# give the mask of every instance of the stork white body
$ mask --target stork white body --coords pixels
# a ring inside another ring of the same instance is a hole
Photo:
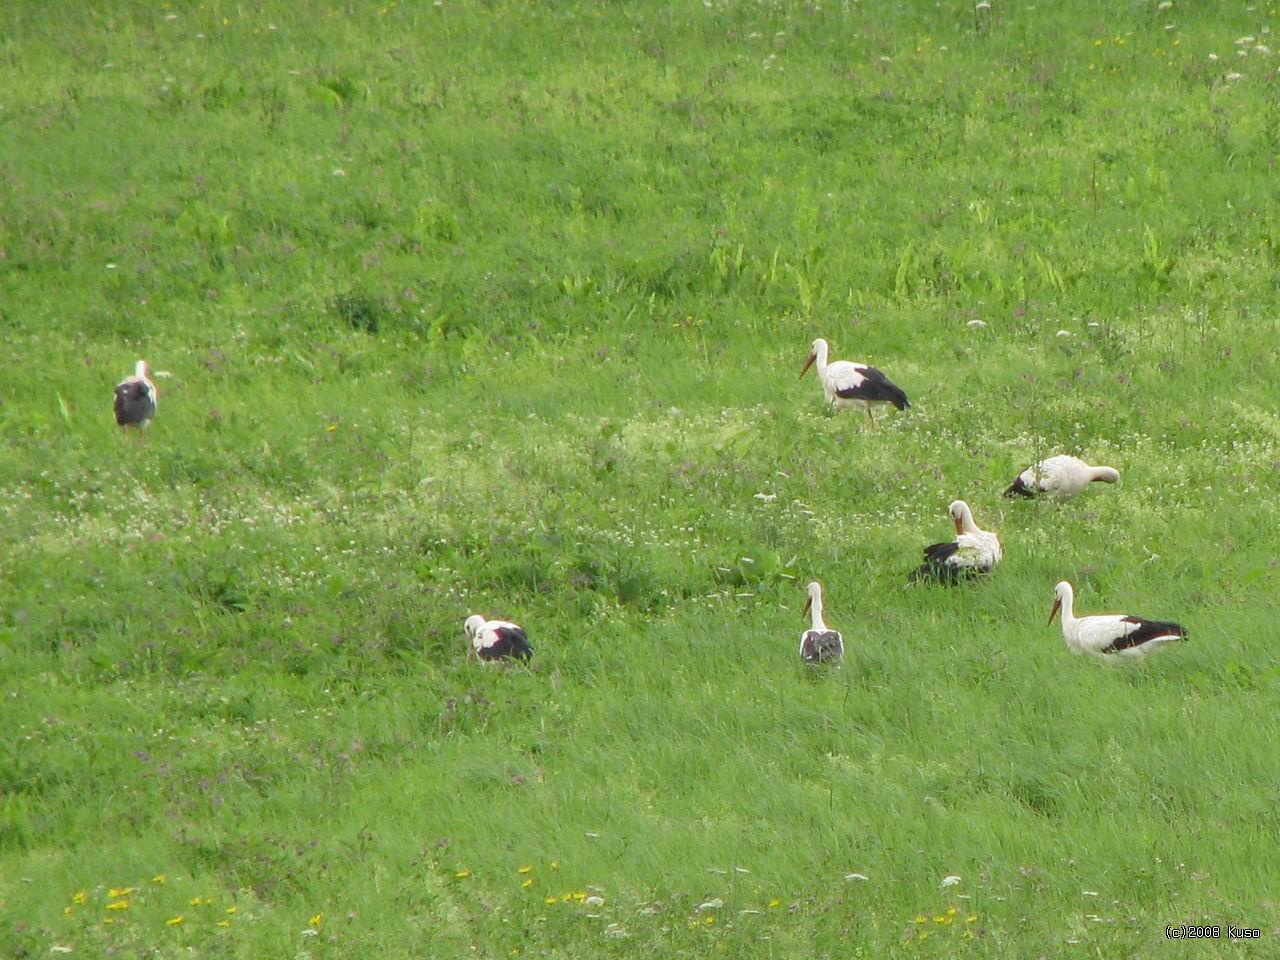
[[[1055,599],[1048,622],[1061,610],[1062,629],[1064,640],[1070,649],[1078,653],[1087,653],[1109,658],[1138,659],[1169,643],[1188,638],[1188,631],[1178,623],[1170,621],[1156,621],[1128,615],[1107,614],[1078,617],[1073,614],[1073,586],[1065,580],[1054,586]]]
[[[841,659],[844,653],[843,638],[838,631],[830,630],[826,625],[823,618],[822,588],[820,582],[814,581],[807,585],[808,599],[803,610],[811,615],[811,628],[802,633],[800,641],[800,656],[806,663],[818,663]]]
[[[150,370],[146,360],[139,359],[136,364],[134,375],[123,380],[114,388],[114,411],[117,424],[123,427],[134,426],[145,428],[154,418],[158,408],[158,395],[154,384],[150,378]]]
[[[1112,467],[1102,466],[1095,467],[1076,457],[1067,455],[1057,455],[1038,462],[1024,470],[1005,491],[1006,496],[1022,496],[1031,497],[1042,494],[1063,500],[1075,497],[1093,482],[1115,483],[1119,478],[1119,472]]]
[[[978,527],[966,502],[958,499],[948,506],[957,534],[955,541],[932,544],[924,549],[925,561],[912,575],[911,580],[932,579],[953,584],[963,577],[990,572],[1002,558],[1002,548],[997,534]]]
[[[489,620],[479,613],[468,617],[463,625],[468,639],[468,658],[476,657],[482,662],[488,663],[513,658],[528,661],[533,651],[523,628],[512,622],[500,620]]]
[[[819,338],[813,341],[809,358],[801,372],[801,378],[811,365],[816,365],[817,374],[828,402],[832,409],[859,408],[865,410],[873,424],[872,405],[878,403],[888,403],[900,410],[906,409],[910,404],[905,393],[876,368],[865,364],[843,361],[828,362],[829,346],[825,339]]]

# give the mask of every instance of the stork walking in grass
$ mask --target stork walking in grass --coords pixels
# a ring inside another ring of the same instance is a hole
[[[1063,636],[1068,648],[1077,653],[1089,653],[1108,658],[1125,658],[1138,659],[1171,642],[1188,639],[1189,634],[1186,628],[1176,622],[1152,620],[1128,615],[1110,614],[1076,617],[1073,608],[1073,587],[1068,581],[1061,581],[1054,588],[1054,602],[1047,623],[1051,623],[1060,610]]]
[[[1021,496],[1030,498],[1041,494],[1064,500],[1074,498],[1093,482],[1116,483],[1120,472],[1109,466],[1092,466],[1080,459],[1070,455],[1057,455],[1038,462],[1024,470],[1003,493],[1008,497]]]
[[[956,500],[948,506],[957,534],[955,541],[932,544],[924,549],[925,562],[909,577],[912,582],[924,579],[933,579],[945,584],[954,585],[964,578],[989,573],[1002,558],[1002,548],[996,533],[978,528],[966,501]]]
[[[817,581],[812,581],[807,586],[808,597],[803,612],[811,615],[811,628],[802,633],[800,643],[800,656],[805,663],[821,663],[839,660],[843,656],[844,650],[843,640],[840,633],[827,627],[823,618],[822,585]]]
[[[534,652],[523,627],[509,621],[489,620],[479,613],[468,617],[463,625],[468,639],[468,659],[475,657],[484,663],[507,659],[529,660]]]
[[[893,383],[877,368],[864,364],[847,361],[828,362],[829,346],[825,339],[819,338],[813,341],[810,354],[800,376],[803,377],[810,367],[816,364],[817,375],[831,409],[860,408],[865,410],[874,427],[872,404],[887,403],[903,411],[911,405],[904,391]]]
[[[154,418],[157,411],[157,392],[154,384],[150,378],[151,374],[147,361],[139,359],[136,364],[134,375],[126,378],[116,385],[115,390],[114,411],[117,424],[123,428],[134,426],[144,429]]]

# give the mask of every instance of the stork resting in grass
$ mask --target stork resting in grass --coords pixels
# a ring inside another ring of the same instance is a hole
[[[829,346],[825,339],[819,338],[813,341],[810,354],[800,376],[803,377],[810,367],[816,364],[817,374],[828,402],[833,410],[860,407],[865,410],[874,427],[872,404],[888,403],[903,411],[911,405],[904,391],[893,383],[877,368],[864,364],[847,361],[828,362]]]
[[[1070,455],[1057,455],[1038,462],[1022,472],[1004,492],[1007,497],[1021,496],[1032,497],[1043,494],[1062,500],[1074,498],[1093,482],[1116,483],[1120,472],[1109,466],[1092,466],[1080,459]]]
[[[948,506],[957,534],[955,541],[932,544],[924,549],[925,561],[911,576],[910,580],[932,579],[954,586],[960,579],[990,572],[1002,557],[1001,545],[996,533],[978,528],[966,501],[956,500]]]
[[[1054,588],[1054,602],[1047,623],[1051,623],[1060,610],[1063,636],[1068,648],[1077,653],[1089,653],[1108,658],[1122,658],[1138,659],[1171,642],[1188,639],[1189,634],[1186,628],[1176,622],[1151,620],[1130,615],[1108,614],[1076,617],[1073,608],[1073,587],[1068,581],[1061,581]]]
[[[802,633],[800,643],[800,656],[805,663],[821,663],[839,660],[843,656],[844,648],[842,636],[838,631],[828,629],[823,618],[822,586],[817,580],[807,585],[808,598],[802,611],[811,615],[811,627]]]
[[[115,387],[114,413],[117,424],[123,428],[134,426],[145,428],[155,417],[157,410],[157,392],[154,384],[150,378],[151,374],[147,361],[139,359],[136,364],[134,375],[123,380]]]
[[[468,660],[474,657],[485,663],[506,659],[518,659],[527,661],[532,657],[533,649],[523,628],[513,622],[498,620],[489,620],[479,614],[473,614],[464,621],[464,628],[468,641]]]

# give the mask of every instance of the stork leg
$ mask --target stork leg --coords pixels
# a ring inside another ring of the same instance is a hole
[[[871,405],[867,403],[866,408],[867,414],[871,423],[872,428],[875,428],[875,423]]]

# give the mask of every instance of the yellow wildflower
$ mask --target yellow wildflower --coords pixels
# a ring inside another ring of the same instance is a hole
[[[64,912],[63,910],[65,916],[71,916],[75,909],[69,905],[64,907]]]
[[[974,931],[971,929],[966,929],[962,935],[962,939],[974,939],[975,937]]]
[[[104,925],[109,925],[114,923],[115,919],[111,917],[106,917],[102,920]]]
[[[169,918],[166,922],[168,926],[181,926],[185,921],[185,917],[182,915],[177,915]]]
[[[533,869],[531,865],[523,865],[525,866],[520,866],[516,871],[521,874],[526,874],[530,873]]]
[[[554,870],[558,870],[560,866],[560,862],[558,860],[554,860],[549,863],[549,867]]]
[[[573,898],[576,902],[581,903],[585,900],[586,896],[586,891],[580,890],[573,893]]]
[[[311,927],[317,927],[321,925],[324,919],[324,913],[320,912],[310,918],[308,922]]]
[[[777,908],[781,903],[781,899],[774,897],[769,900],[768,905],[769,908]]]
[[[128,900],[120,900],[107,905],[107,910],[125,910],[129,909],[130,903]]]
[[[463,869],[455,872],[455,878],[460,879],[464,879],[470,876],[470,872],[469,869]]]
[[[547,896],[544,902],[548,905],[553,905],[558,902],[556,896]]]
[[[238,908],[233,905],[226,908],[225,911],[226,914],[232,914],[236,913]]]
[[[152,877],[152,881],[154,884],[161,885],[165,884],[167,880],[167,876],[164,874],[158,874]]]
[[[75,893],[72,898],[72,902],[78,905],[86,903],[87,895],[85,891],[82,890]]]
[[[945,911],[948,916],[952,916],[956,915],[958,911],[956,907],[952,906]]]
[[[212,897],[195,896],[189,900],[189,905],[195,907],[212,903]]]
[[[109,891],[109,897],[114,899],[123,898],[136,891],[137,888],[133,887],[127,887],[125,888],[111,888]]]
[[[216,925],[220,927],[228,927],[231,925],[231,921],[226,919],[217,921]]]
[[[524,880],[521,884],[522,888],[528,888],[532,886],[534,882],[532,878],[529,878]]]
[[[966,923],[974,923],[978,919],[976,915],[969,915],[966,919]]]
[[[708,926],[715,924],[715,916],[708,914],[703,918],[703,923]]]
[[[928,939],[930,935],[929,931],[925,930],[919,934],[919,939],[922,941]]]
[[[915,917],[915,924],[922,924],[927,922],[927,917],[921,914]]]

